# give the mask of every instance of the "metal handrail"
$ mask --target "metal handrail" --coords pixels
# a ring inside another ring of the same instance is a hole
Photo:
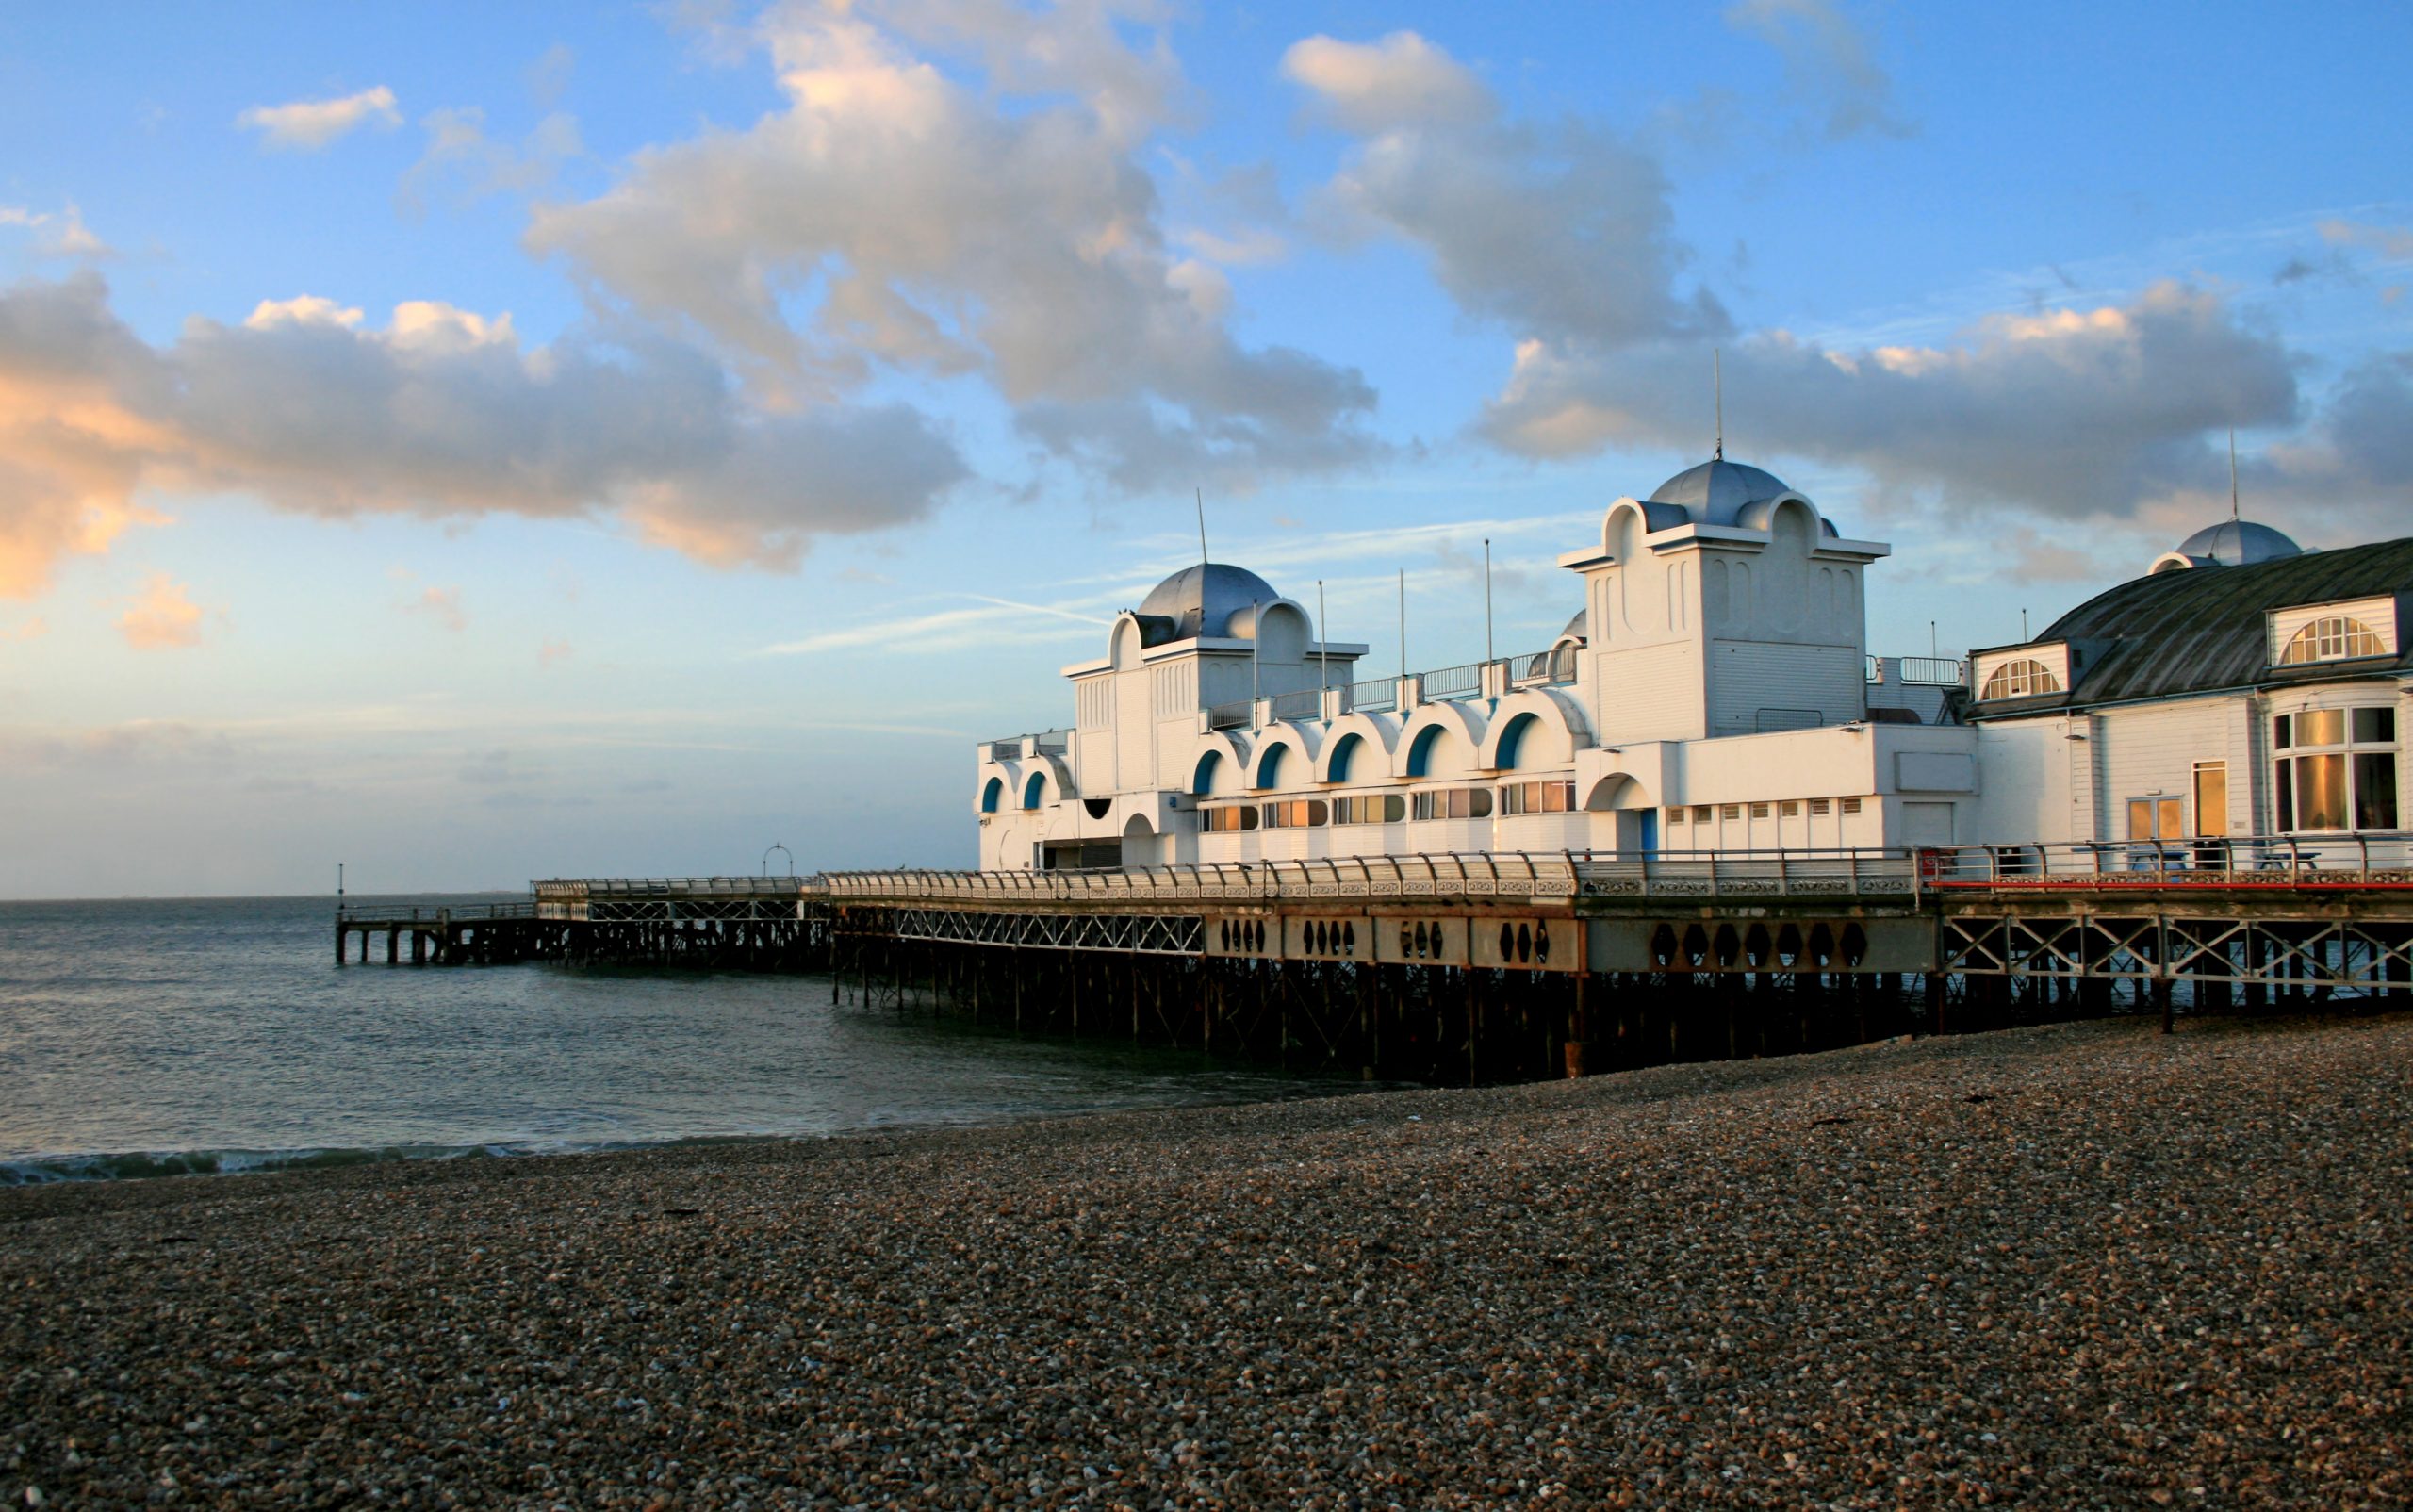
[[[1443,701],[1478,696],[1482,689],[1483,662],[1442,668],[1422,674],[1422,693],[1427,701]]]
[[[1349,686],[1344,703],[1345,710],[1353,712],[1389,712],[1397,707],[1399,693],[1399,680],[1393,677],[1354,682]]]
[[[360,906],[346,904],[338,909],[338,921],[345,923],[428,923],[433,924],[533,918],[537,915],[534,902],[459,905],[400,905]]]
[[[1296,691],[1275,695],[1271,699],[1271,716],[1277,720],[1317,716],[1321,713],[1322,693],[1321,689]]]
[[[1001,761],[1021,759],[1025,741],[1036,741],[1038,752],[1044,754],[1059,754],[1068,750],[1074,731],[1069,726],[987,740],[978,743],[988,748],[991,759]]]
[[[1577,646],[1569,644],[1555,647],[1540,652],[1514,654],[1502,659],[1508,669],[1508,680],[1513,685],[1559,684],[1575,682]]]
[[[819,876],[769,876],[748,875],[679,878],[551,879],[532,882],[532,893],[540,897],[580,897],[684,896],[701,895],[758,896],[766,893],[788,895],[817,890],[820,880]]]
[[[1094,870],[834,873],[824,879],[831,899],[1139,901],[1198,898],[1272,900],[1336,896],[1417,898],[1574,897],[1587,894],[1706,896],[1854,893],[1903,896],[1916,893],[1920,877],[1912,851],[1897,848],[1814,852],[1706,852],[1637,856],[1588,851],[1448,853],[1196,863]]]
[[[2346,879],[2413,878],[2413,831],[2394,830],[2075,842],[1975,845],[1925,847],[1919,852],[1923,875],[1930,887],[2034,888],[2071,885],[2247,885],[2261,886],[2332,885]]]

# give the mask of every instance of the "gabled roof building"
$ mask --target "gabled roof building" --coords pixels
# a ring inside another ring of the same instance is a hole
[[[2233,520],[2199,533],[2156,562],[2146,575],[2117,585],[2064,615],[2033,642],[1974,651],[1965,717],[1978,729],[1988,794],[1978,841],[2060,840],[2212,846],[2238,838],[2375,835],[2400,826],[2401,706],[2413,672],[2401,633],[2406,593],[2413,590],[2413,538],[2307,553],[2274,529]]]

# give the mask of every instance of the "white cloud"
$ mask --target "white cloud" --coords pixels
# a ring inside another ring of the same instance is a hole
[[[1541,126],[1504,120],[1491,95],[1438,48],[1408,32],[1367,48],[1312,38],[1286,58],[1286,74],[1317,93],[1357,143],[1319,200],[1327,218],[1345,233],[1393,235],[1423,250],[1437,282],[1471,315],[1500,322],[1519,337],[1547,332],[1610,345],[1725,329],[1726,314],[1707,293],[1679,294],[1674,283],[1684,254],[1674,237],[1669,182],[1652,156],[1606,131],[1575,120]]]
[[[2162,499],[2209,487],[2225,475],[2211,441],[2228,427],[2290,425],[2301,414],[2293,354],[2274,337],[2245,324],[2217,293],[2166,282],[2124,304],[1982,320],[1951,344],[1844,349],[1762,332],[1725,348],[1730,454],[1812,457],[1865,470],[1879,504],[2027,512],[2065,520],[2132,519]],[[1664,343],[1610,352],[1535,339],[1521,346],[1514,377],[1484,419],[1484,432],[1507,449],[1535,456],[1577,456],[1617,444],[1706,448],[1708,351],[1691,343]]]
[[[1137,153],[1183,90],[1169,53],[1125,44],[1115,6],[1075,6],[1042,13],[980,0],[862,8],[796,6],[773,12],[763,33],[787,105],[742,132],[716,132],[639,154],[612,191],[586,202],[538,207],[529,236],[533,250],[564,256],[599,297],[671,327],[705,334],[773,403],[815,403],[856,391],[885,370],[931,376],[978,375],[996,388],[1030,437],[1125,489],[1216,480],[1238,485],[1276,471],[1352,466],[1376,450],[1361,424],[1375,397],[1360,374],[1286,349],[1245,349],[1226,328],[1222,286],[1169,252],[1155,184]],[[968,51],[987,88],[959,84],[911,44]]]
[[[1281,74],[1310,90],[1321,107],[1339,126],[1355,134],[1372,135],[1405,127],[1472,124],[1489,118],[1496,108],[1489,91],[1469,69],[1415,32],[1399,30],[1371,44],[1348,43],[1321,34],[1300,41],[1285,51]]]
[[[979,606],[937,611],[862,623],[763,647],[759,654],[786,656],[874,647],[890,653],[928,654],[1008,643],[1054,642],[1095,634],[1114,623],[1111,616],[1059,604],[1040,604],[966,595],[977,599]]]
[[[92,259],[112,256],[113,250],[85,225],[79,206],[70,202],[58,212],[37,211],[23,205],[0,205],[0,225],[44,231],[35,245],[37,253],[46,257]]]
[[[1830,0],[1740,0],[1725,12],[1729,25],[1759,37],[1780,53],[1790,89],[1821,118],[1821,133],[1831,140],[1865,134],[1896,137],[1911,135],[1912,127],[1894,112],[1891,78],[1878,62],[1865,36]]]
[[[432,619],[448,631],[456,633],[466,631],[468,621],[463,607],[461,591],[457,586],[444,587],[431,585],[422,589],[419,597],[401,605],[404,613],[422,615]]]
[[[247,108],[237,117],[238,128],[260,131],[265,145],[281,150],[317,151],[364,125],[373,123],[389,130],[402,123],[393,90],[381,84],[348,96]]]
[[[2381,257],[2392,261],[2413,260],[2413,229],[2366,224],[2333,218],[2319,222],[2318,231],[2323,240],[2333,246],[2349,247],[2376,252]]]
[[[919,517],[965,474],[955,448],[917,413],[900,406],[831,406],[766,415],[743,404],[718,362],[684,344],[641,332],[616,343],[584,331],[533,350],[522,347],[505,316],[484,317],[433,301],[402,304],[382,329],[321,297],[266,302],[240,326],[194,318],[173,344],[154,349],[118,321],[96,274],[0,289],[0,596],[38,592],[60,555],[100,551],[142,515],[144,490],[247,490],[280,507],[330,516],[395,511],[439,517],[499,511],[546,517],[614,512],[642,536],[716,565],[791,565],[819,534],[876,530]]]
[[[285,325],[324,324],[348,329],[358,328],[364,318],[364,312],[356,307],[342,306],[328,299],[312,295],[302,295],[290,299],[260,301],[243,323],[247,329],[266,331]]]
[[[128,645],[139,650],[184,649],[199,645],[205,611],[190,600],[187,586],[165,573],[153,573],[140,591],[128,600],[128,606],[117,623]]]
[[[461,203],[472,202],[491,194],[534,195],[550,188],[567,163],[583,156],[585,150],[576,118],[565,112],[550,112],[518,143],[496,140],[487,134],[484,111],[472,107],[434,110],[420,122],[428,140],[421,156],[403,176],[397,197],[406,211],[417,213],[433,191],[448,189]]]

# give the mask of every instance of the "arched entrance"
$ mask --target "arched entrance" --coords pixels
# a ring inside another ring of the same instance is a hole
[[[1619,773],[1604,777],[1595,783],[1584,805],[1587,812],[1613,814],[1613,846],[1621,857],[1650,857],[1659,850],[1658,810],[1650,796],[1633,776]]]
[[[1159,853],[1159,837],[1147,815],[1135,814],[1127,821],[1122,832],[1122,865],[1126,868],[1152,866],[1164,863],[1164,859]]]

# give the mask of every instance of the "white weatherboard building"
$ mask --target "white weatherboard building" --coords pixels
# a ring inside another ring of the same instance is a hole
[[[1105,657],[1063,669],[1075,687],[1074,727],[981,744],[975,789],[982,868],[1007,870],[1514,851],[1664,854],[2393,831],[2400,760],[2397,706],[2413,676],[2397,635],[2403,592],[2413,591],[2413,540],[2313,555],[2250,521],[2214,527],[2059,621],[2037,642],[1978,652],[1967,664],[1867,656],[1863,575],[1891,549],[1844,535],[1807,498],[1763,470],[1717,458],[1606,509],[1598,539],[1559,558],[1582,582],[1582,605],[1549,649],[1396,679],[1357,677],[1364,645],[1323,643],[1305,608],[1244,568],[1206,563],[1173,575],[1113,622]]]

